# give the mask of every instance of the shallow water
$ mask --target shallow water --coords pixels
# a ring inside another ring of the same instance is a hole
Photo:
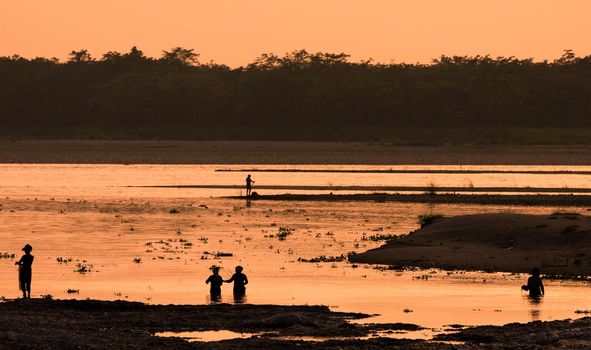
[[[235,264],[243,265],[250,281],[245,302],[262,304],[326,304],[336,310],[362,312],[381,315],[366,321],[415,323],[426,327],[441,328],[450,324],[472,325],[573,318],[577,309],[589,309],[591,286],[585,282],[547,282],[547,295],[540,304],[531,303],[518,289],[527,277],[522,275],[428,271],[382,271],[366,265],[357,266],[346,263],[303,263],[297,259],[321,256],[339,256],[351,251],[363,251],[382,244],[362,238],[377,234],[404,234],[417,228],[416,217],[422,214],[436,213],[446,215],[505,211],[546,214],[565,208],[356,202],[254,202],[249,205],[244,201],[209,197],[228,194],[226,190],[129,188],[123,186],[165,184],[240,184],[245,174],[215,172],[219,165],[192,166],[51,165],[1,165],[0,234],[2,238],[0,253],[20,254],[19,250],[26,242],[34,246],[33,295],[49,294],[61,298],[127,299],[153,303],[208,303],[208,289],[204,282],[212,264],[222,265],[222,277],[228,278]],[[506,186],[589,187],[589,175],[523,175],[517,179],[500,175],[478,178],[473,174],[327,174],[326,178],[314,173],[256,173],[256,183],[326,184],[329,177],[334,185],[425,185],[424,181],[437,181],[438,185],[456,185],[469,180],[481,186]],[[18,297],[15,260],[2,258],[0,262],[0,296]],[[233,302],[230,285],[224,285],[222,302]],[[282,226],[294,231],[282,241],[275,237]],[[89,273],[75,272],[78,263],[91,268]],[[232,253],[231,257],[214,258],[216,252]],[[566,208],[570,211],[587,212],[587,208]],[[73,260],[58,264],[57,257]],[[79,291],[68,295],[67,289]],[[574,170],[582,167],[560,167]],[[170,214],[174,207],[180,213]]]

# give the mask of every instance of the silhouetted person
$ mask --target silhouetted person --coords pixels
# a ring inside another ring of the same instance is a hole
[[[248,284],[248,280],[246,275],[242,273],[244,267],[240,266],[236,266],[235,272],[230,279],[223,281],[229,283],[234,282],[233,288],[233,292],[235,299],[240,299],[244,297],[246,288],[246,284]]]
[[[205,282],[206,284],[210,283],[210,290],[211,300],[214,301],[218,301],[221,296],[221,287],[223,283],[223,279],[222,278],[219,274],[219,267],[216,266],[211,269],[212,271],[212,275],[208,277],[208,278]]]
[[[19,266],[19,284],[20,288],[23,293],[23,298],[29,298],[30,300],[31,294],[32,266],[35,257],[30,254],[32,250],[32,245],[26,244],[22,249],[25,253],[18,262],[14,264]]]
[[[522,289],[529,292],[529,296],[533,298],[537,298],[544,295],[545,291],[544,290],[544,286],[541,278],[540,277],[540,271],[537,267],[531,270],[531,276],[528,278],[527,285],[522,285]]]
[[[252,184],[256,183],[255,182],[255,181],[251,179],[251,175],[249,174],[246,179],[246,196],[249,197],[251,196],[252,188]]]

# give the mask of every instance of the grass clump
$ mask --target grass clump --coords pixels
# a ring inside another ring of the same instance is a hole
[[[285,240],[287,237],[288,236],[292,234],[294,230],[293,228],[285,227],[280,227],[277,235],[275,236],[280,240]]]
[[[299,262],[316,263],[325,262],[341,262],[346,260],[347,256],[343,254],[344,255],[336,256],[330,256],[320,255],[320,256],[309,259],[299,257],[298,259]]]

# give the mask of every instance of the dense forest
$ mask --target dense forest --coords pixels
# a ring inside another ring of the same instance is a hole
[[[304,50],[291,52],[283,56],[263,54],[247,66],[232,68],[220,64],[199,62],[199,55],[192,50],[176,48],[163,52],[160,58],[148,57],[134,46],[128,53],[109,52],[96,59],[85,50],[71,52],[66,62],[43,58],[26,59],[19,56],[0,57],[0,138],[159,139],[330,140],[348,141],[353,140],[410,143],[453,142],[570,143],[590,142],[591,131],[591,56],[578,57],[568,49],[558,60],[541,62],[511,57],[441,57],[428,64],[381,64],[370,61],[350,62],[348,54],[310,53]]]

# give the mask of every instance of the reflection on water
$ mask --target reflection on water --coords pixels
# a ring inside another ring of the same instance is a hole
[[[541,320],[541,313],[542,307],[543,297],[535,297],[525,296],[525,297],[530,305],[531,322],[532,321],[536,321]]]
[[[544,302],[534,306],[518,295],[526,275],[426,271],[392,271],[344,262],[308,263],[298,260],[319,257],[338,257],[351,251],[364,251],[383,244],[375,236],[405,234],[417,228],[416,216],[435,213],[446,215],[493,212],[551,213],[562,208],[358,202],[254,202],[209,198],[214,194],[186,189],[136,189],[121,187],[132,184],[201,183],[243,183],[243,173],[218,174],[213,171],[219,166],[3,165],[0,207],[0,253],[19,254],[24,243],[31,243],[34,257],[32,296],[50,294],[57,298],[123,299],[155,303],[209,303],[206,279],[211,265],[222,265],[222,278],[228,279],[236,265],[243,265],[250,281],[247,291],[247,302],[261,304],[325,304],[335,310],[380,314],[369,322],[403,322],[438,328],[448,324],[472,325],[530,321],[535,314],[541,320],[571,318],[575,309],[588,309],[590,286],[584,283],[547,281]],[[335,184],[358,184],[427,183],[421,174],[395,175],[329,174]],[[13,258],[0,259],[0,296],[15,297],[19,295]],[[269,178],[260,172],[255,179],[259,183],[325,183],[329,180],[317,174],[276,174]],[[466,177],[438,175],[442,185],[465,181]],[[221,302],[233,302],[231,284],[223,284]],[[478,179],[480,185],[504,185],[502,177]],[[561,175],[545,185],[558,186],[567,175]],[[281,228],[289,228],[291,233],[280,239]],[[587,177],[574,186],[589,185]],[[540,175],[530,175],[533,187]],[[568,208],[572,211],[586,212],[587,208]],[[77,263],[87,267],[86,272],[80,272]],[[79,290],[79,294],[67,294],[68,289]]]

